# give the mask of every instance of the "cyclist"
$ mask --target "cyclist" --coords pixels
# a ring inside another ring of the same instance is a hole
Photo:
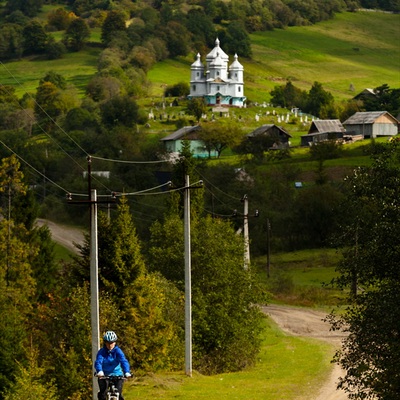
[[[98,400],[106,400],[106,395],[109,383],[109,379],[101,379],[110,376],[123,377],[127,378],[131,377],[130,369],[130,365],[123,352],[116,344],[117,336],[114,331],[108,331],[103,335],[104,346],[98,351],[95,363],[96,374],[99,378],[98,382],[100,391],[98,394]],[[123,379],[118,379],[115,383],[120,395],[120,400],[124,400],[122,395]]]

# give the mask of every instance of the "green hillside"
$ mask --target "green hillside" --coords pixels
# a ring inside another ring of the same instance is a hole
[[[246,96],[253,101],[267,101],[269,97],[266,93],[279,84],[283,84],[288,78],[292,79],[295,85],[303,89],[309,89],[314,81],[318,81],[338,99],[350,98],[365,88],[374,88],[384,83],[392,87],[398,87],[400,80],[400,48],[396,39],[400,37],[400,15],[377,12],[340,13],[333,19],[316,25],[304,27],[292,27],[285,30],[262,32],[251,35],[253,55],[253,60],[239,59],[245,69]],[[172,84],[189,78],[188,60],[178,60],[157,64],[149,73],[149,78],[153,83],[153,95],[161,95],[163,83]],[[351,84],[355,87],[355,93],[349,90]]]
[[[314,81],[318,81],[338,99],[351,98],[355,93],[349,90],[351,83],[357,93],[367,87],[373,88],[385,83],[392,87],[398,87],[400,80],[399,64],[400,50],[396,38],[400,38],[400,15],[377,12],[338,13],[334,19],[310,26],[289,28],[251,34],[253,56],[253,60],[239,59],[245,69],[246,96],[253,101],[269,101],[269,91],[275,86],[284,83],[289,77],[297,87],[308,90]],[[39,80],[47,71],[52,70],[62,75],[82,92],[85,85],[96,71],[97,59],[101,49],[89,47],[86,51],[66,54],[63,59],[49,61],[45,60],[25,59],[0,65],[0,83],[14,85],[18,94],[35,91]],[[190,65],[194,59],[193,53],[190,57],[164,61],[157,64],[149,71],[148,77],[152,84],[151,96],[161,96],[165,86],[190,79]],[[62,34],[55,32],[54,37],[59,38]]]

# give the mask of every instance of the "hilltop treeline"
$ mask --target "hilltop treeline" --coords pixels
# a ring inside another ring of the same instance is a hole
[[[83,0],[55,1],[33,0],[28,2],[21,0],[0,1],[2,25],[0,32],[0,59],[10,59],[32,54],[47,54],[49,58],[59,58],[66,51],[79,51],[88,39],[90,28],[101,27],[103,31],[102,38],[103,45],[107,47],[118,47],[126,51],[141,45],[141,57],[135,57],[138,63],[149,63],[149,55],[157,60],[183,55],[187,55],[190,51],[203,51],[205,46],[211,47],[217,35],[223,41],[225,50],[229,53],[237,52],[239,56],[251,57],[249,33],[299,25],[308,25],[332,18],[335,13],[347,10],[355,11],[359,7],[373,7],[398,12],[399,4],[389,1],[325,0],[292,0],[234,1],[206,0],[190,2],[143,1],[133,2],[126,0],[112,2],[108,0]],[[40,22],[35,19],[41,11],[44,4],[51,4],[57,7],[50,11],[45,22]],[[61,43],[56,43],[49,31],[65,31],[65,35]],[[109,17],[110,12],[114,13],[113,18]]]

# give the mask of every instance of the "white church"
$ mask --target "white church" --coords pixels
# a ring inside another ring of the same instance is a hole
[[[218,37],[215,42],[215,47],[210,51],[206,57],[206,66],[203,65],[200,54],[197,54],[197,59],[191,66],[191,74],[189,99],[200,97],[205,98],[206,104],[211,105],[225,107],[231,106],[238,107],[244,107],[246,99],[244,93],[243,66],[239,63],[237,54],[235,54],[233,63],[229,67],[229,56],[221,49]]]

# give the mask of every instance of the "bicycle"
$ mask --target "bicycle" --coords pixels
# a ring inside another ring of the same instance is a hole
[[[106,376],[98,378],[107,380],[107,384],[106,397],[107,400],[119,400],[120,398],[120,394],[116,385],[117,380],[126,380],[126,378],[121,376]]]

